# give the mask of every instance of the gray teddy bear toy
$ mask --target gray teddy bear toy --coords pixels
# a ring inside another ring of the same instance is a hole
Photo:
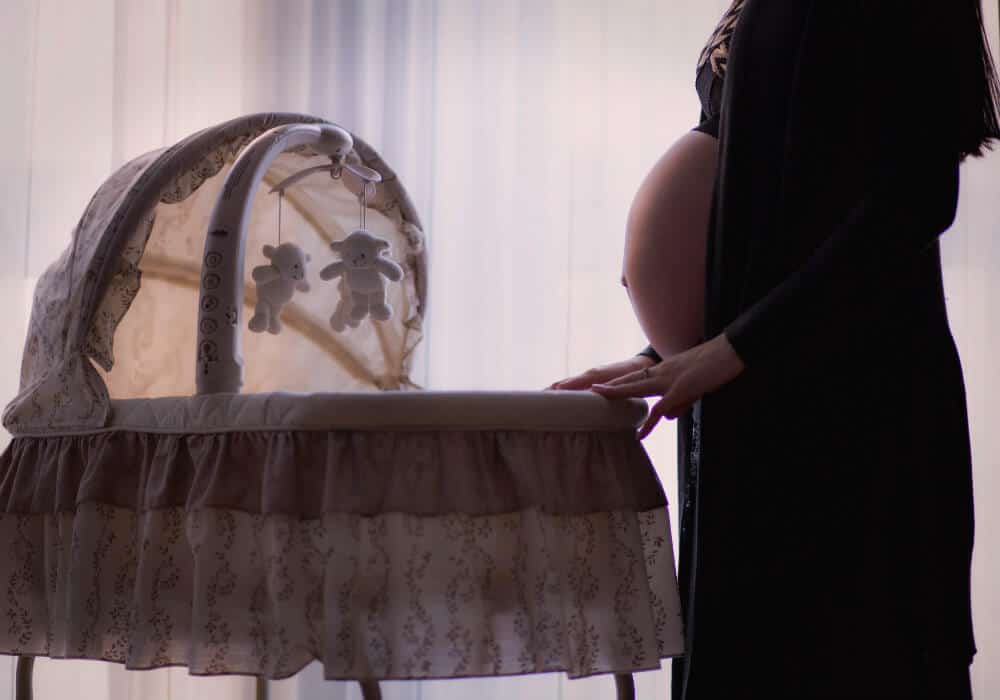
[[[348,325],[355,328],[361,320],[369,315],[375,320],[384,321],[392,318],[392,308],[386,303],[386,279],[396,282],[403,278],[403,270],[397,263],[382,255],[389,250],[389,242],[372,235],[363,229],[357,229],[341,241],[335,241],[330,244],[332,249],[341,255],[341,260],[328,265],[319,272],[321,279],[328,280],[341,276],[341,303],[329,321],[334,330],[341,331]]]
[[[257,293],[257,302],[254,315],[250,320],[248,325],[250,330],[257,333],[267,331],[277,335],[281,330],[280,314],[285,304],[290,301],[295,291],[308,292],[311,286],[305,280],[305,265],[311,258],[293,243],[284,243],[276,247],[269,245],[263,247],[263,255],[270,260],[270,264],[255,267],[252,271],[252,278],[256,281]]]

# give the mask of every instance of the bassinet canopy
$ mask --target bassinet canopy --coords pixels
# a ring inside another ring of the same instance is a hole
[[[110,399],[193,394],[198,293],[205,228],[214,203],[237,154],[257,136],[278,125],[296,123],[328,123],[308,115],[271,113],[244,116],[201,131],[170,147],[149,152],[125,164],[100,187],[85,210],[63,255],[47,269],[37,284],[23,358],[19,393],[3,413],[4,426],[14,434],[63,432],[104,426],[109,419]],[[392,389],[413,387],[409,374],[413,352],[421,338],[426,302],[426,266],[420,220],[406,192],[391,168],[361,139],[353,135],[354,147],[346,160],[374,168],[383,177],[368,202],[367,229],[391,242],[393,256],[404,268],[404,280],[388,287],[395,318],[389,322],[367,323],[344,334],[334,332],[327,322],[337,300],[334,288],[297,296],[282,315],[287,329],[281,336],[248,334],[245,392]],[[346,170],[338,180],[321,174],[304,179],[285,193],[282,209],[282,241],[293,241],[318,261],[332,259],[328,243],[342,238],[358,224],[360,180]],[[247,241],[247,270],[261,258],[262,245],[277,243],[278,196],[261,192],[254,199]],[[329,159],[306,146],[279,155],[268,171],[264,183],[272,185],[305,168],[329,163]],[[254,284],[247,279],[244,305],[255,304]]]

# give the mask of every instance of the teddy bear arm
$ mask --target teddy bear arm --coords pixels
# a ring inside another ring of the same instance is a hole
[[[263,265],[255,267],[252,271],[252,277],[254,281],[260,284],[265,284],[271,282],[280,278],[280,274],[276,268],[272,265]]]
[[[403,270],[398,264],[393,261],[383,258],[378,258],[376,262],[377,269],[390,280],[395,282],[401,280],[403,276]]]
[[[320,272],[321,279],[328,280],[333,278],[343,273],[345,267],[343,261],[338,261],[325,266]]]

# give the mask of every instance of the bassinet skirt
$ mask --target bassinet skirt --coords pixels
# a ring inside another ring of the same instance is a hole
[[[457,677],[563,671],[571,677],[659,668],[660,660],[684,652],[667,505],[662,488],[633,430],[645,406],[570,392],[478,393],[388,392],[380,394],[232,395],[118,401],[109,428],[70,435],[18,435],[0,460],[0,547],[9,554],[0,568],[5,625],[0,625],[0,653],[110,660],[135,669],[183,665],[196,675],[234,673],[284,679],[318,658],[328,679]]]

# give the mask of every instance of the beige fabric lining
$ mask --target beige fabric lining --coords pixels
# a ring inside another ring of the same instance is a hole
[[[359,380],[374,383],[375,377],[365,366],[361,360],[325,328],[310,319],[300,306],[292,302],[287,304],[282,315],[282,320],[291,332],[297,333],[322,350]],[[195,291],[199,290],[201,270],[198,266],[188,262],[173,260],[150,253],[143,258],[143,276],[147,278],[158,279]],[[256,291],[250,284],[244,288],[243,306],[248,311],[253,309],[257,301]]]

